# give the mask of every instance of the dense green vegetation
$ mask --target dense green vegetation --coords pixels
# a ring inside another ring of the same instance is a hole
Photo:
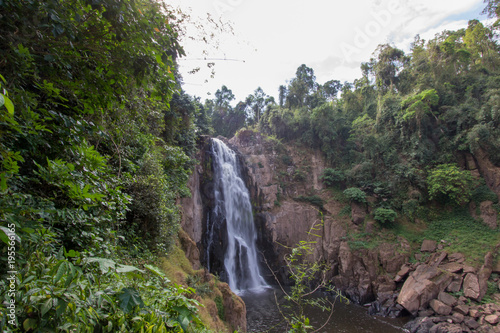
[[[203,107],[180,90],[176,73],[176,59],[184,52],[178,42],[184,16],[153,0],[125,1],[50,0],[40,1],[8,1],[0,1],[0,205],[1,237],[0,330],[102,332],[106,331],[149,332],[184,331],[190,326],[198,331],[204,330],[204,324],[198,319],[196,301],[188,297],[193,290],[171,283],[156,266],[159,256],[167,254],[177,235],[180,216],[175,200],[190,194],[186,184],[193,162],[196,136],[207,130]]]
[[[322,177],[327,186],[341,188],[346,198],[365,205],[368,196],[376,198],[374,219],[397,230],[400,215],[414,220],[433,199],[437,204],[462,205],[470,201],[499,200],[481,179],[476,184],[462,160],[466,154],[479,154],[500,167],[500,60],[498,40],[498,21],[490,28],[475,20],[465,29],[444,32],[428,42],[416,37],[409,55],[390,45],[381,45],[370,60],[362,65],[363,77],[351,83],[332,80],[320,85],[312,69],[302,64],[288,84],[280,87],[277,102],[260,88],[233,107],[235,97],[226,85],[215,93],[215,99],[203,102],[182,92],[175,62],[184,53],[179,41],[185,16],[154,0],[4,0],[0,2],[0,267],[0,329],[19,331],[138,332],[207,331],[197,313],[198,302],[189,297],[195,290],[172,283],[158,267],[158,258],[173,251],[181,216],[175,201],[190,194],[186,184],[194,163],[197,137],[202,134],[233,136],[240,128],[251,127],[280,141],[322,151],[329,164]],[[434,218],[424,236],[450,242],[459,250],[467,251],[466,234],[478,233],[476,248],[497,237],[495,233],[462,216]],[[296,198],[323,208],[324,201],[314,193]],[[498,0],[489,0],[486,10],[492,17],[499,17]],[[296,181],[306,179],[301,168],[293,176]],[[200,294],[204,290],[199,282],[192,281]],[[223,309],[220,297],[216,302],[222,318]],[[286,155],[282,163],[289,165],[292,159]]]
[[[392,221],[396,215],[414,219],[422,207],[433,201],[440,204],[461,206],[468,203],[478,183],[473,177],[466,162],[468,156],[478,156],[500,167],[500,48],[498,42],[498,23],[488,27],[476,20],[471,20],[466,28],[455,31],[444,31],[426,42],[417,35],[408,54],[390,45],[380,45],[375,51],[372,58],[361,66],[363,76],[352,83],[330,80],[322,85],[317,82],[312,68],[301,65],[287,85],[279,87],[279,99],[277,103],[259,89],[232,110],[229,103],[235,97],[225,85],[218,93],[216,100],[204,104],[214,120],[213,129],[216,134],[231,135],[236,131],[226,125],[235,123],[252,128],[287,143],[321,151],[330,165],[321,176],[326,186],[345,189],[344,194],[352,201],[364,203],[367,195],[377,199],[372,204],[378,209],[377,221]],[[485,11],[492,17],[498,17],[498,1],[489,1]]]

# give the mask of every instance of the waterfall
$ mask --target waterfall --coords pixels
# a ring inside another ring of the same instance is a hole
[[[213,138],[212,147],[214,171],[214,197],[215,205],[213,214],[221,221],[225,219],[227,232],[227,245],[225,243],[224,266],[230,288],[237,293],[248,290],[259,290],[268,286],[260,273],[256,247],[257,234],[255,229],[249,192],[242,179],[239,170],[235,152],[228,147],[220,140]],[[212,243],[213,235],[209,234],[208,244]],[[209,233],[213,230],[213,222],[212,227],[208,227]]]

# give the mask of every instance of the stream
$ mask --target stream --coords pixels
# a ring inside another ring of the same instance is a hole
[[[336,300],[333,314],[327,325],[318,332],[325,333],[397,333],[406,332],[402,327],[409,320],[406,318],[398,318],[394,319],[368,315],[364,307],[352,303],[347,304]],[[260,292],[247,292],[240,294],[246,305],[247,313],[247,332],[258,332],[283,333],[287,331],[286,327],[281,314],[276,304],[276,299],[281,305],[284,301],[284,295],[282,291],[278,289],[268,288]],[[306,309],[306,315],[310,321],[310,325],[316,328],[320,328],[328,318],[330,312],[322,312],[316,309]]]

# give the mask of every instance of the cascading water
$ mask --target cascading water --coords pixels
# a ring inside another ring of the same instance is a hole
[[[235,152],[228,147],[220,140],[213,138],[212,147],[214,171],[214,199],[215,203],[213,216],[220,221],[225,219],[227,232],[227,244],[225,244],[224,263],[225,270],[230,288],[237,293],[248,290],[259,290],[268,286],[260,273],[256,247],[257,234],[255,229],[249,193],[241,177]],[[212,248],[214,224],[213,220],[208,227],[208,252]],[[207,258],[211,254],[207,252]]]

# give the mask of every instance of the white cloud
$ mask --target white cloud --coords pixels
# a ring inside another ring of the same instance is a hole
[[[267,94],[277,96],[278,87],[294,77],[296,68],[303,63],[314,69],[319,84],[331,79],[350,81],[360,77],[360,63],[369,60],[377,45],[390,42],[407,51],[417,33],[427,40],[445,29],[452,30],[467,26],[467,20],[479,17],[483,4],[482,0],[359,0],[355,1],[289,0],[182,0],[181,8],[192,7],[194,15],[203,16],[203,13],[222,14],[222,20],[231,21],[236,35],[219,37],[221,44],[218,50],[213,50],[206,58],[222,58],[239,60],[216,61],[214,80],[209,78],[209,71],[203,70],[196,75],[184,74],[197,63],[191,60],[180,61],[185,83],[184,88],[188,93],[206,98],[208,92],[213,93],[224,84],[233,90],[238,100],[242,100],[260,85]],[[188,58],[200,58],[204,46],[187,43]],[[196,64],[204,66],[206,62]]]

